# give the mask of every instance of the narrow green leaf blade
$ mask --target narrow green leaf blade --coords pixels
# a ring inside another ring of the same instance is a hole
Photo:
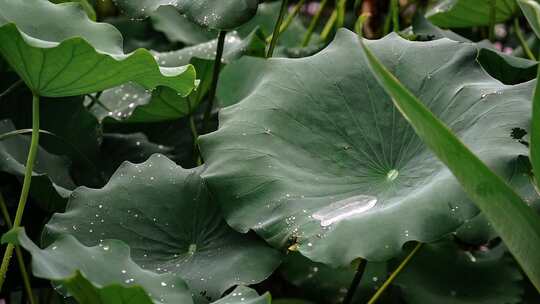
[[[491,222],[525,272],[539,291],[540,289],[540,218],[500,177],[495,174],[466,147],[446,126],[388,71],[362,41],[363,50],[372,71],[379,82],[393,99],[395,105],[412,126],[417,134],[445,165],[451,170],[466,192]]]
[[[537,81],[537,84],[535,88],[533,100],[532,115],[531,127],[530,146],[530,156],[531,164],[533,168],[533,172],[535,177],[535,186],[540,190],[540,82]],[[537,74],[540,75],[540,67]]]

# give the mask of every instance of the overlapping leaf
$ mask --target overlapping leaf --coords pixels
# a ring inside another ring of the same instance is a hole
[[[219,131],[200,137],[201,150],[208,167],[203,175],[222,206],[228,223],[239,231],[246,232],[251,228],[276,247],[285,247],[297,241],[301,253],[316,261],[344,266],[360,256],[372,260],[384,260],[398,254],[405,242],[415,240],[426,242],[433,241],[453,231],[478,212],[451,173],[430,151],[415,134],[372,75],[362,54],[356,34],[341,30],[332,44],[317,55],[302,59],[274,59],[267,61],[250,58],[243,60],[242,70],[226,69],[222,78],[242,79],[238,73],[248,75],[249,81],[239,81],[234,91],[230,92],[228,104],[236,104],[221,111]],[[431,42],[410,42],[392,35],[381,40],[368,43],[384,63],[404,83],[476,153],[493,169],[504,177],[511,173],[509,164],[519,155],[528,153],[526,148],[511,137],[513,128],[528,129],[532,82],[508,87],[486,74],[476,61],[477,49],[473,44],[461,43],[443,39]]]
[[[185,282],[180,278],[172,274],[159,274],[140,268],[130,257],[130,249],[123,242],[116,240],[105,240],[95,247],[87,247],[78,242],[73,236],[65,235],[60,237],[46,248],[42,250],[32,242],[20,227],[3,236],[2,241],[21,245],[25,249],[32,255],[32,269],[34,276],[53,281],[64,294],[74,296],[80,304],[113,304],[134,303],[138,304],[157,303],[169,304],[186,303],[193,303],[190,292]]]
[[[495,23],[503,22],[511,18],[517,10],[517,5],[515,0],[499,0],[495,1],[489,0],[441,0],[432,7],[426,14],[430,21],[436,25],[445,28],[456,28],[476,26],[485,26],[490,24],[492,4],[495,4],[495,13],[494,11]]]
[[[256,12],[260,0],[229,0],[225,1],[203,0],[115,0],[116,5],[126,14],[135,17],[145,17],[151,14],[160,7],[166,5],[172,6],[192,20],[202,26],[214,29],[226,30],[235,28],[251,19]]]
[[[187,115],[196,109],[209,89],[212,77],[214,60],[217,43],[217,39],[208,42],[174,51],[161,53],[155,52],[153,54],[158,62],[163,66],[176,66],[185,65],[190,63],[197,68],[198,76],[201,81],[196,91],[188,97],[179,96],[175,91],[168,88],[162,87],[150,92],[137,84],[129,83],[103,92],[99,97],[100,103],[95,103],[91,110],[100,120],[108,117],[128,123],[165,121],[178,119]],[[265,48],[264,38],[260,32],[256,30],[243,40],[235,33],[231,33],[226,36],[223,62],[228,63],[245,54],[248,55],[263,56]]]
[[[212,303],[215,304],[271,304],[271,297],[269,293],[266,293],[261,296],[258,295],[256,291],[247,287],[243,286],[237,286],[231,293],[224,297]]]
[[[70,165],[68,160],[59,156],[50,153],[39,146],[36,161],[34,166],[33,181],[31,189],[31,195],[38,199],[45,209],[55,210],[60,206],[64,206],[68,196],[75,187],[75,185],[70,175],[69,170]],[[18,177],[23,177],[25,172],[25,164],[31,140],[23,135],[15,135],[0,140],[0,171],[12,174]],[[15,131],[15,128],[9,120],[2,120],[0,123],[0,134],[4,134]]]
[[[167,37],[169,41],[176,42],[181,42],[190,45],[194,45],[204,43],[216,38],[219,32],[206,29],[190,20],[184,15],[180,14],[174,7],[168,6],[160,6],[151,16],[152,22],[155,29],[164,33]]]
[[[140,49],[129,55],[124,54],[122,47],[122,37],[114,27],[108,24],[91,22],[78,4],[68,3],[55,5],[45,0],[28,0],[24,1],[8,0],[0,0],[0,52],[36,95],[53,97],[77,95],[100,91],[132,80],[148,89],[152,89],[158,86],[166,86],[184,96],[190,93],[195,84],[195,72],[192,66],[184,66],[161,68],[148,51]],[[66,26],[57,20],[70,20],[70,26]]]
[[[537,62],[518,57],[512,56],[496,50],[490,42],[485,40],[476,44],[480,49],[478,59],[480,63],[489,74],[506,84],[517,84],[531,80],[536,77],[536,72]],[[449,30],[444,30],[432,24],[421,15],[416,15],[413,21],[412,29],[418,40],[432,40],[446,38],[456,41],[463,42],[471,42],[470,40],[455,33]]]
[[[251,284],[259,282],[267,277],[279,263],[280,257],[278,253],[252,236],[243,235],[232,230],[222,219],[219,208],[211,199],[205,184],[199,176],[202,168],[185,170],[158,153],[143,164],[137,165],[126,163],[120,167],[105,187],[97,190],[80,188],[73,193],[65,213],[54,215],[46,227],[44,238],[48,244],[59,235],[72,234],[85,245],[94,245],[105,239],[120,239],[130,246],[132,259],[144,268],[163,273],[172,273],[186,280],[194,294],[199,298],[211,300],[218,299],[223,292],[236,284]]]

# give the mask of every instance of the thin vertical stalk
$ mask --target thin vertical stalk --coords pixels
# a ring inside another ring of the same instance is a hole
[[[393,31],[395,32],[399,32],[400,28],[399,19],[399,4],[398,0],[391,0],[391,10],[393,27]]]
[[[423,243],[418,243],[409,254],[392,273],[388,278],[368,302],[367,304],[374,304],[380,297],[388,287],[402,271],[408,264],[415,254],[420,250],[423,245]]]
[[[337,14],[336,10],[334,10],[328,20],[323,29],[321,33],[321,37],[322,41],[326,41],[329,36],[330,33],[333,28],[337,18]]]
[[[336,26],[336,30],[344,26],[345,18],[346,6],[347,0],[336,0],[336,9],[337,15]]]
[[[216,53],[213,69],[212,80],[208,95],[208,102],[203,121],[203,128],[204,132],[208,132],[208,126],[214,105],[214,102],[216,97],[217,87],[219,79],[219,75],[221,70],[221,65],[223,56],[225,40],[227,32],[225,31],[220,31],[218,38],[217,48]]]
[[[493,42],[495,39],[495,33],[496,13],[496,0],[491,0],[490,3],[490,11],[489,30],[488,37],[489,41]]]
[[[324,11],[325,7],[328,2],[328,0],[321,0],[319,9],[311,21],[309,25],[301,46],[306,47],[309,43],[310,41],[315,28],[316,27],[321,16],[323,11]]]
[[[30,304],[35,304],[35,299],[33,294],[29,276],[24,260],[22,252],[19,246],[15,246],[15,252],[19,268],[23,282],[23,285],[27,294]],[[12,222],[6,205],[2,193],[0,193],[0,211],[9,229],[13,228],[12,227]]]
[[[360,37],[358,38],[363,38],[363,30],[365,22],[369,19],[370,15],[369,13],[362,13],[364,14],[360,15],[355,23],[354,29],[357,34]]]
[[[25,172],[22,189],[15,217],[13,225],[14,228],[20,227],[30,189],[33,170],[39,144],[39,127],[40,118],[39,114],[40,98],[36,93],[33,93],[32,106],[33,104],[32,123],[32,130],[31,143],[25,168]],[[13,252],[14,248],[13,244],[8,244],[0,267],[0,291],[1,291],[6,275]]]
[[[383,30],[383,36],[386,36],[389,32],[390,34],[390,28],[392,21],[392,15],[390,11],[386,16],[384,21]]]
[[[361,280],[366,268],[367,262],[365,259],[361,259],[358,266],[353,279],[347,291],[347,293],[342,303],[345,304],[351,304],[355,293],[358,288],[359,283],[360,284]]]
[[[193,151],[194,155],[193,155],[197,165],[198,166],[202,165],[201,157],[200,156],[200,152],[198,148],[197,141],[199,136],[194,118],[193,111],[191,103],[191,99],[188,97],[186,100],[188,106],[189,116],[189,124],[193,139]]]
[[[527,56],[530,59],[536,61],[536,58],[534,54],[533,54],[526,41],[521,30],[518,17],[517,16],[514,20],[513,25],[514,31],[522,47],[524,52]]]
[[[276,22],[270,43],[268,51],[266,55],[266,58],[270,58],[274,55],[273,54],[275,48],[279,37],[281,26],[282,25],[285,13],[287,11],[288,1],[289,0],[282,0],[281,8],[279,14],[278,18]]]
[[[280,34],[286,31],[296,16],[297,16],[305,1],[306,0],[300,0],[295,6],[290,14],[289,13],[283,22],[280,27],[279,34]],[[267,43],[270,43],[274,35],[270,35],[266,40]]]

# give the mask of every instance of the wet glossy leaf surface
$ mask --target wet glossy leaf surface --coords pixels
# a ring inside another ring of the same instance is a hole
[[[410,240],[433,241],[453,231],[478,212],[451,174],[422,143],[396,109],[372,76],[362,56],[358,40],[353,33],[341,31],[335,41],[326,49],[315,56],[297,60],[275,59],[268,61],[245,59],[241,75],[232,70],[225,70],[223,78],[249,76],[250,82],[239,81],[239,88],[231,91],[228,104],[238,103],[221,111],[219,131],[201,138],[201,147],[208,169],[204,174],[212,191],[220,194],[218,199],[225,212],[228,223],[240,231],[254,230],[274,246],[283,247],[298,241],[300,252],[312,259],[334,265],[347,265],[356,258],[365,257],[371,260],[383,260],[399,254],[402,244]],[[477,49],[472,45],[443,40],[431,42],[409,42],[395,36],[368,43],[384,63],[474,150],[494,169],[502,175],[510,174],[508,164],[520,154],[526,153],[526,147],[514,141],[509,135],[514,127],[527,128],[532,83],[515,86],[505,86],[485,73],[476,63]]]
[[[265,279],[280,262],[280,254],[252,236],[243,235],[234,231],[226,225],[222,218],[218,208],[211,199],[205,184],[200,177],[201,168],[189,170],[183,169],[158,153],[142,164],[125,163],[119,168],[105,187],[97,190],[80,188],[73,193],[65,213],[55,215],[47,225],[44,237],[46,244],[50,243],[60,235],[71,234],[84,244],[95,245],[106,239],[118,239],[130,246],[132,259],[142,267],[160,273],[170,273],[185,280],[197,298],[216,300],[228,288],[238,284],[253,284]]]
[[[125,14],[136,17],[145,17],[157,10],[162,6],[172,6],[192,20],[201,26],[216,29],[226,30],[235,28],[252,18],[256,11],[260,0],[232,0],[224,1],[202,0],[115,0],[116,5],[121,8]]]
[[[87,247],[77,241],[73,236],[65,235],[60,237],[46,248],[42,250],[28,238],[24,230],[18,229],[3,236],[2,241],[19,244],[32,254],[32,270],[35,276],[55,281],[59,289],[66,288],[63,292],[68,292],[78,299],[82,298],[88,303],[101,303],[85,298],[89,295],[96,300],[109,304],[126,303],[117,299],[125,292],[129,291],[126,287],[138,286],[143,287],[155,303],[192,303],[191,295],[184,281],[172,274],[158,274],[142,269],[130,259],[130,248],[123,242],[116,240],[106,240],[94,247]],[[140,293],[139,289],[130,289],[129,292]],[[138,303],[149,303],[143,298]],[[118,286],[101,288],[113,284]],[[111,292],[110,288],[116,291]]]

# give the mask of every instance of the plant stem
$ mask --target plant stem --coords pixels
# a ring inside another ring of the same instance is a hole
[[[336,0],[336,10],[337,14],[336,25],[336,30],[344,26],[345,18],[346,4],[347,0]]]
[[[363,29],[365,22],[369,19],[370,15],[369,13],[362,13],[364,14],[360,15],[355,23],[354,29],[359,38],[363,38]]]
[[[0,100],[4,97],[11,93],[12,92],[24,82],[22,81],[24,80],[20,79],[7,88],[4,92],[0,93]]]
[[[266,58],[271,58],[273,55],[274,50],[276,46],[279,36],[281,27],[288,4],[288,0],[282,0],[282,2],[280,12],[273,31],[272,37],[268,51],[266,55]]]
[[[311,39],[312,35],[317,24],[328,1],[329,0],[322,0],[320,4],[319,10],[316,13],[309,25],[301,46],[306,47],[309,43]]]
[[[203,121],[203,130],[204,132],[208,131],[208,126],[211,116],[216,96],[217,88],[223,55],[224,49],[225,40],[227,32],[225,31],[220,31],[219,33],[216,54],[213,69],[212,80],[208,95],[208,102]]]
[[[519,18],[515,17],[517,18],[514,18],[514,24],[513,22],[514,31],[525,53],[529,59],[536,61],[536,57],[535,56],[532,52],[524,38],[523,34],[521,30],[519,22]]]
[[[399,4],[398,0],[391,0],[391,11],[392,15],[393,31],[395,32],[399,32],[400,28],[399,19]]]
[[[306,0],[300,0],[295,6],[290,14],[289,13],[283,22],[280,27],[279,33],[280,35],[284,32],[285,32],[299,12],[305,1]],[[266,42],[269,43],[271,42],[273,38],[273,34],[268,37],[267,36]]]
[[[33,107],[32,120],[32,131],[31,142],[28,154],[28,156],[25,168],[25,172],[22,189],[16,213],[13,225],[14,228],[20,227],[27,200],[29,194],[34,164],[38,149],[39,143],[39,124],[40,120],[39,111],[40,101],[39,96],[35,93],[33,93],[33,98],[32,103]],[[0,268],[0,291],[1,291],[6,275],[13,252],[14,247],[12,244],[8,244]]]
[[[349,304],[352,302],[354,295],[364,273],[366,268],[367,262],[365,259],[361,259],[359,263],[354,277],[352,281],[345,297],[342,303],[345,304]]]
[[[202,163],[197,143],[198,135],[199,137],[193,114],[190,97],[189,99],[189,96],[186,101],[188,106],[189,116],[189,124],[193,139],[193,148],[194,158],[198,167],[203,164]]]
[[[15,252],[21,275],[23,280],[23,284],[26,292],[29,299],[30,304],[35,304],[35,299],[32,290],[28,273],[24,260],[22,252],[19,246],[15,246]],[[6,205],[2,194],[0,192],[0,211],[9,229],[13,228],[12,227],[12,222]]]
[[[326,41],[330,33],[333,28],[337,18],[337,14],[336,10],[334,10],[328,20],[323,29],[321,33],[321,39],[322,41]]]
[[[490,3],[490,20],[488,37],[489,41],[493,42],[495,37],[495,33],[496,13],[496,0],[491,0]]]
[[[374,304],[388,287],[395,279],[407,265],[414,256],[421,248],[423,245],[423,243],[418,243],[409,254],[392,273],[388,278],[368,302],[367,304]]]

